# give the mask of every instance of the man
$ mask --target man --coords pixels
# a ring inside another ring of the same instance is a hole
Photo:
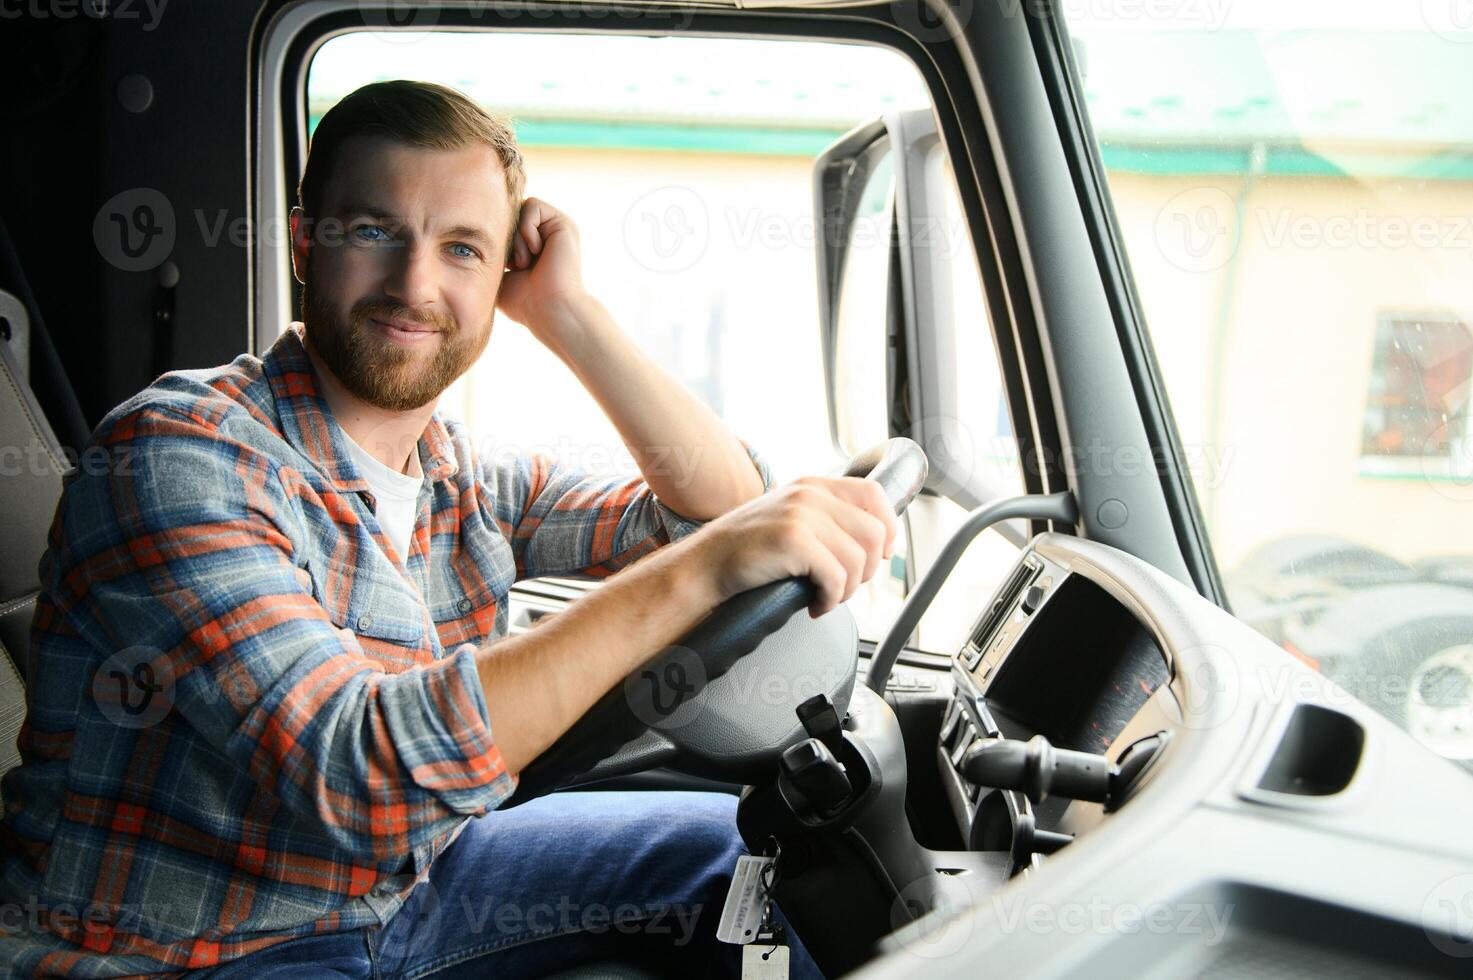
[[[890,552],[895,520],[874,482],[812,477],[772,492],[762,466],[714,415],[643,357],[581,285],[578,234],[570,219],[539,199],[522,200],[523,165],[509,129],[449,88],[397,81],[357,90],[319,122],[291,221],[294,271],[303,285],[303,315],[261,359],[245,355],[221,369],[170,373],[110,414],[93,437],[120,465],[69,479],[43,563],[22,766],[5,779],[3,895],[0,958],[11,974],[101,976],[215,968],[220,976],[540,975],[586,957],[637,950],[676,970],[708,969],[697,934],[709,937],[737,854],[731,798],[701,794],[561,794],[498,814],[521,770],[627,674],[734,594],[788,575],[816,582],[815,617],[844,602]],[[540,456],[489,465],[459,425],[437,415],[437,398],[485,349],[496,309],[523,324],[570,367],[614,423],[641,468],[643,480],[597,480]],[[583,572],[609,580],[537,630],[505,639],[507,590],[515,577]],[[670,458],[700,461],[688,472],[663,465]]]

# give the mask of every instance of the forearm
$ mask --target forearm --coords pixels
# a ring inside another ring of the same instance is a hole
[[[606,692],[664,647],[678,640],[714,609],[720,599],[714,577],[703,567],[693,539],[687,538],[657,551],[607,580],[603,585],[533,630],[482,648],[477,654],[477,663],[493,734],[507,770],[515,774],[544,751]]]
[[[638,349],[618,327],[600,301],[585,296],[567,310],[561,328],[542,338],[544,343],[565,362],[607,415],[634,457],[644,477],[659,499],[678,513],[696,520],[709,520],[763,493],[762,480],[742,445],[714,413]]]

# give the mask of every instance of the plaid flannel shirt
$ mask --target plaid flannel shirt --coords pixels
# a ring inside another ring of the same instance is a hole
[[[322,399],[297,324],[262,358],[244,355],[221,369],[169,373],[106,417],[92,441],[107,450],[109,466],[71,474],[51,531],[34,625],[22,765],[5,777],[0,876],[0,965],[11,975],[105,976],[166,973],[213,965],[297,936],[383,923],[469,818],[497,807],[515,788],[494,742],[471,647],[506,634],[508,588],[519,578],[546,575],[605,576],[700,525],[663,506],[641,479],[598,479],[539,455],[484,459],[459,424],[434,416],[417,446],[425,477],[408,561],[393,560],[341,431]],[[771,474],[748,449],[767,489]]]

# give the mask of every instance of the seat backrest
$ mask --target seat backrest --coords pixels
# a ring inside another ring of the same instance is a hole
[[[62,479],[69,465],[6,343],[0,342],[0,605],[0,774],[19,761],[14,740],[24,714],[23,678],[26,674],[30,627],[39,588],[38,566],[62,490]]]
[[[16,662],[4,644],[0,642],[0,776],[19,764],[20,758],[17,742],[17,737],[25,717],[26,707],[24,684],[15,666]],[[3,812],[3,799],[0,799],[0,812]]]

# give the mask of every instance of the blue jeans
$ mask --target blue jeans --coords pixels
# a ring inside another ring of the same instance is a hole
[[[737,857],[745,851],[735,825],[736,797],[721,794],[686,792],[585,792],[554,794],[507,811],[497,811],[471,821],[401,908],[385,926],[293,940],[246,956],[207,973],[211,980],[286,980],[299,977],[398,978],[542,977],[583,963],[614,961],[639,966],[659,977],[740,976],[741,947],[716,942],[714,934]],[[821,974],[789,927],[790,978],[821,978]]]

